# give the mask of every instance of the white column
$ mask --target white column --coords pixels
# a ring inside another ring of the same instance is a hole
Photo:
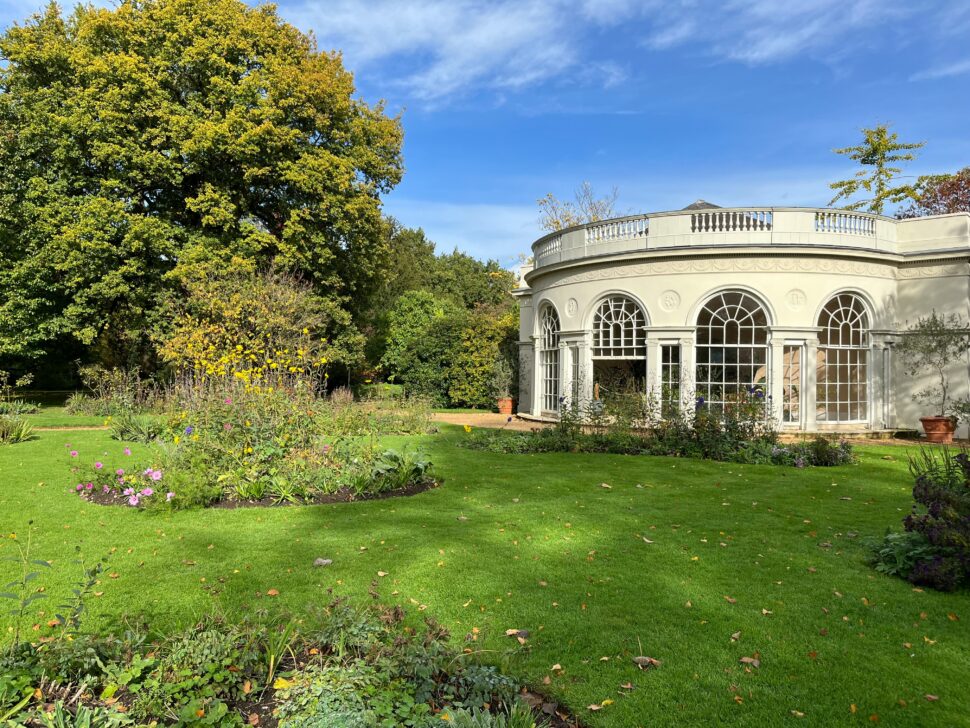
[[[885,385],[884,376],[884,358],[883,354],[884,346],[881,342],[872,341],[867,352],[867,369],[866,373],[867,381],[867,424],[869,428],[882,429],[886,427],[884,400]]]
[[[804,369],[804,390],[801,397],[800,406],[804,411],[802,419],[804,430],[813,431],[817,430],[816,411],[816,398],[818,355],[818,339],[807,339],[804,346],[805,360],[802,365]]]
[[[770,354],[768,378],[768,393],[771,398],[770,412],[779,427],[782,423],[783,411],[784,385],[784,338],[773,335],[770,342]]]
[[[534,364],[533,375],[533,388],[532,407],[531,414],[536,417],[541,416],[542,410],[543,391],[542,386],[542,365],[540,352],[541,336],[533,336],[533,360]]]
[[[561,412],[563,406],[564,398],[569,397],[570,393],[568,389],[571,378],[571,361],[569,344],[561,339],[559,343],[559,397],[557,405],[557,411]]]
[[[646,341],[646,395],[660,397],[661,385],[661,367],[660,344],[659,339],[652,339],[648,338]]]
[[[693,338],[686,337],[679,339],[681,362],[681,391],[682,411],[686,413],[692,413],[695,408],[696,393],[695,388],[695,365],[696,359]]]

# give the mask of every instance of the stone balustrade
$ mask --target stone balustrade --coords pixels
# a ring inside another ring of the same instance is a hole
[[[866,213],[829,209],[769,207],[748,208],[718,208],[642,214],[595,222],[558,231],[540,238],[532,246],[535,268],[593,257],[666,249],[727,246],[813,246],[836,247],[893,253],[906,253],[912,246],[908,241],[924,237],[911,222]]]

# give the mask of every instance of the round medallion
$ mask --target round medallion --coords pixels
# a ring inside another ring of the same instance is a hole
[[[805,305],[807,298],[805,292],[799,289],[791,289],[785,296],[786,306],[792,311],[800,311]]]
[[[575,316],[578,310],[578,303],[575,298],[571,298],[567,300],[566,309],[566,315],[570,317]]]
[[[667,290],[660,294],[659,300],[659,304],[662,309],[669,312],[678,308],[681,301],[679,294],[673,290]]]

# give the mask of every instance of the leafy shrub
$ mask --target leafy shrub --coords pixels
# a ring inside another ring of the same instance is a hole
[[[449,726],[456,728],[536,728],[537,724],[533,713],[528,707],[521,703],[516,703],[508,712],[492,713],[481,710],[450,710],[446,711]]]
[[[877,545],[871,558],[870,562],[878,572],[893,576],[898,576],[908,579],[913,572],[917,563],[934,559],[940,552],[921,533],[908,531],[887,533],[882,542]]]
[[[421,484],[430,478],[431,462],[426,456],[421,453],[408,451],[385,450],[371,468],[371,483],[368,490],[372,493],[382,493],[404,489],[410,486]]]
[[[921,545],[922,552],[917,556],[907,577],[911,582],[946,591],[952,590],[970,582],[970,454],[965,448],[955,456],[946,448],[939,452],[922,448],[919,455],[910,459],[910,470],[915,479],[913,491],[914,503],[912,512],[903,520],[905,531],[921,535],[934,551],[931,555],[926,552],[926,545]]]
[[[141,376],[137,369],[107,369],[94,364],[80,368],[81,379],[86,391],[71,393],[65,404],[65,409],[69,414],[95,416],[116,416],[128,412],[145,412],[157,409],[160,405],[162,393],[156,383]]]
[[[165,426],[157,417],[149,415],[138,415],[126,410],[110,420],[111,437],[117,440],[130,442],[151,443],[160,437],[165,431]]]
[[[18,398],[9,400],[0,400],[0,415],[9,416],[19,416],[36,413],[39,409],[38,405],[23,399]]]
[[[23,442],[32,439],[33,435],[33,427],[30,423],[20,417],[0,416],[0,444],[11,444]]]
[[[851,444],[845,441],[834,444],[820,437],[810,442],[779,446],[773,429],[764,425],[759,416],[747,421],[734,414],[721,418],[715,413],[700,409],[690,418],[678,417],[659,420],[650,428],[639,428],[629,423],[618,427],[615,422],[585,426],[568,415],[554,427],[533,430],[528,433],[511,432],[503,429],[469,429],[469,435],[461,442],[466,447],[490,452],[511,454],[563,452],[606,453],[636,455],[647,454],[724,460],[750,464],[773,464],[797,467],[816,466],[834,466],[855,462]]]

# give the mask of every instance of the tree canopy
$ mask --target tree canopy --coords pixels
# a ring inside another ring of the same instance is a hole
[[[917,199],[909,206],[898,214],[900,218],[907,218],[963,212],[970,212],[970,167],[966,167],[956,173],[934,176],[926,178],[920,189]]]
[[[402,131],[399,119],[387,117],[381,104],[370,106],[356,98],[353,79],[337,54],[318,52],[311,38],[281,20],[272,5],[250,7],[238,0],[124,0],[112,10],[82,5],[65,17],[55,4],[0,36],[0,302],[0,354],[36,357],[68,340],[108,346],[118,357],[135,356],[147,338],[142,334],[164,289],[177,287],[189,267],[226,265],[233,257],[290,270],[345,307],[378,286],[388,244],[379,198],[400,180]]]

